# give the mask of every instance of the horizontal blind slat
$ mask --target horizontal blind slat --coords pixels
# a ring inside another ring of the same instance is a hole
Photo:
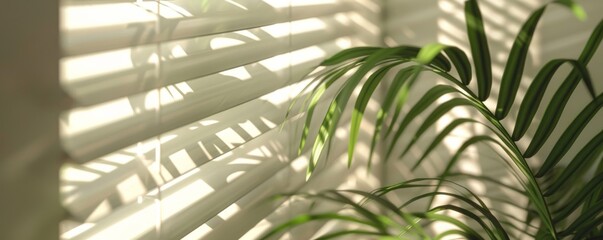
[[[302,114],[284,116],[294,94],[290,91],[304,85],[299,81],[322,60],[340,50],[366,41],[366,33],[359,24],[369,21],[361,16],[357,4],[369,4],[345,0],[272,0],[198,1],[188,0],[126,2],[119,0],[62,0],[61,30],[63,53],[61,82],[68,93],[74,97],[77,107],[65,113],[61,119],[62,137],[65,148],[74,160],[64,166],[62,174],[62,201],[71,216],[64,227],[62,239],[109,239],[114,237],[132,239],[179,239],[185,237],[242,236],[261,219],[284,219],[270,214],[271,210],[288,211],[289,206],[274,204],[255,212],[263,199],[275,193],[300,189],[318,189],[319,184],[304,181],[307,154],[294,160],[297,130],[303,120]],[[314,179],[321,179],[323,174],[344,175],[345,164],[317,172]],[[344,158],[345,144],[337,144],[331,153]],[[326,111],[328,99],[321,101],[317,111]],[[225,232],[241,221],[246,225],[235,231]],[[334,186],[345,186],[346,180],[328,182]],[[289,124],[285,131],[276,130],[282,122]],[[336,136],[345,138],[342,127]],[[350,121],[347,112],[342,121]],[[336,93],[329,90],[326,98]]]
[[[222,77],[218,75],[203,78],[190,82],[189,87],[197,86],[192,93],[183,95],[182,100],[163,105],[161,112],[166,113],[159,126],[153,123],[154,111],[144,111],[128,114],[121,120],[108,123],[99,123],[98,127],[82,131],[70,130],[68,125],[65,132],[76,132],[68,135],[64,142],[64,146],[73,159],[80,162],[84,162],[111,152],[193,121],[233,107],[269,92],[287,84],[289,79],[300,79],[307,72],[310,67],[315,65],[325,56],[333,53],[341,49],[335,41],[310,48],[315,49],[322,55],[293,66],[293,77],[289,78],[285,75],[266,78],[261,75],[247,81],[234,81],[227,85],[220,84]],[[146,94],[136,95],[139,100],[129,98],[128,102],[145,102]],[[69,115],[64,116],[63,122],[69,123]],[[90,114],[98,114],[93,109]],[[85,121],[90,121],[89,118],[84,117]],[[70,123],[74,125],[78,123]]]
[[[208,240],[217,239],[239,239],[254,226],[263,219],[269,218],[270,213],[276,212],[279,207],[286,207],[281,205],[283,201],[278,201],[272,198],[274,195],[282,193],[303,192],[311,190],[307,187],[300,189],[301,187],[306,186],[304,181],[306,168],[308,160],[308,154],[294,160],[288,168],[282,170],[274,176],[235,203],[239,211],[230,216],[225,220],[218,215],[203,225],[212,226],[212,230],[205,233],[199,233],[197,239],[204,239]],[[345,164],[332,164],[332,166],[317,173],[313,182],[321,182],[322,189],[336,189],[342,183],[332,178],[334,176],[345,176],[350,171]],[[332,157],[344,153],[344,148],[339,151],[333,151],[331,157],[336,161],[341,160],[341,157]],[[288,188],[274,187],[284,183],[283,181],[287,181]],[[293,216],[296,212],[291,212],[289,216]],[[237,226],[235,229],[231,226]]]
[[[104,4],[67,6],[62,8],[62,39],[63,57],[72,56],[160,42],[236,31],[307,18],[324,16],[351,10],[350,5],[333,2],[323,4],[307,5],[293,5],[291,9],[287,6],[272,6],[261,1],[253,0],[237,1],[238,6],[228,1],[209,1],[203,10],[199,4],[191,4],[186,1],[165,2],[159,6],[159,12],[165,15],[158,18],[153,15],[157,10],[154,1],[143,1],[139,3],[112,3]],[[82,15],[90,15],[91,20],[82,22]],[[157,35],[157,27],[158,23],[160,31]],[[102,16],[114,16],[109,19]]]
[[[230,154],[226,154],[167,183],[159,188],[161,193],[164,205],[162,212],[165,219],[162,228],[169,236],[173,234],[181,237],[196,227],[194,223],[200,223],[205,222],[232,203],[239,199],[286,166],[286,161],[280,154],[288,145],[292,137],[273,128],[273,130],[236,148]],[[119,236],[121,229],[130,229],[139,234],[137,237],[144,236],[155,229],[150,225],[142,225],[136,222],[137,219],[129,216],[138,216],[147,211],[152,202],[133,203],[119,208],[109,215],[96,222],[93,227],[83,232],[73,239],[86,239],[90,238],[109,239],[113,236]],[[228,180],[228,176],[239,171],[245,172],[234,180]],[[337,146],[332,152],[341,154],[345,149],[345,145]],[[151,191],[146,195],[153,196],[157,194],[157,189]],[[203,204],[199,204],[202,200]]]
[[[248,102],[193,123],[163,134],[161,157],[162,165],[169,166],[170,162],[182,160],[181,152],[194,163],[185,168],[178,168],[179,173],[168,175],[164,173],[162,181],[166,182],[183,174],[239,147],[228,139],[223,137],[222,132],[241,137],[235,140],[247,142],[274,130],[282,124],[291,99],[278,104],[272,102],[282,100],[281,92],[293,94],[305,85],[302,83],[297,86],[291,86]],[[63,203],[72,215],[85,220],[92,210],[101,202],[112,195],[118,194],[118,186],[127,179],[136,176],[142,179],[152,177],[147,166],[136,160],[133,151],[126,149],[122,149],[116,153],[97,159],[85,164],[85,168],[94,170],[97,165],[109,162],[114,163],[119,162],[119,166],[112,171],[105,173],[93,180],[82,184],[73,189],[63,192]],[[148,152],[140,153],[145,158],[152,159],[155,153],[150,147]],[[82,181],[75,177],[71,178],[64,173],[64,182],[77,182]],[[334,96],[335,91],[327,91],[321,103]],[[71,164],[64,169],[74,172],[73,168],[78,169],[79,164]],[[143,142],[143,144],[152,144],[155,139],[150,139]],[[326,106],[320,105],[316,111],[324,110]],[[307,93],[299,97],[304,99]],[[291,110],[297,112],[297,106]],[[297,116],[293,115],[289,119]]]
[[[165,86],[211,74],[252,63],[281,54],[353,34],[354,30],[351,26],[332,17],[302,20],[288,24],[274,25],[262,28],[198,38],[162,43],[160,47],[161,51],[161,77],[160,86]],[[157,88],[155,72],[157,62],[149,59],[157,59],[157,53],[155,48],[147,46],[140,49],[123,50],[67,59],[62,62],[62,67],[65,71],[62,80],[64,87],[80,104],[89,105]],[[287,31],[290,27],[295,29],[291,41],[286,33],[278,35],[281,30]],[[115,62],[114,67],[107,67],[106,64],[98,65],[103,61],[110,61]],[[95,73],[82,74],[82,69],[97,69]],[[269,68],[262,71],[279,72]]]

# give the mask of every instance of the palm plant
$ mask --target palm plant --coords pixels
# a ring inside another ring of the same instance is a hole
[[[423,121],[409,143],[402,147],[402,157],[411,149],[433,124],[453,108],[459,106],[471,107],[481,114],[481,118],[456,118],[435,135],[413,167],[419,167],[439,143],[456,128],[465,124],[479,124],[485,126],[489,133],[469,137],[449,159],[445,168],[436,178],[417,178],[367,192],[355,190],[330,190],[314,194],[294,194],[317,200],[334,202],[350,206],[346,211],[301,215],[275,228],[265,236],[267,238],[292,227],[318,220],[332,220],[357,224],[361,228],[334,232],[321,237],[327,239],[351,234],[386,238],[429,238],[430,233],[425,228],[434,222],[446,222],[457,227],[434,236],[435,240],[450,235],[458,235],[471,239],[510,239],[523,235],[539,239],[594,238],[603,237],[603,163],[600,158],[603,147],[603,130],[585,144],[574,144],[578,136],[603,105],[603,94],[596,94],[587,66],[603,37],[603,21],[597,25],[578,59],[554,59],[545,64],[531,83],[519,107],[512,132],[500,122],[511,111],[523,73],[529,47],[537,25],[547,6],[543,6],[534,11],[520,29],[510,52],[500,84],[495,110],[491,111],[483,102],[489,98],[492,85],[491,61],[480,9],[476,0],[467,0],[465,4],[465,16],[477,87],[477,92],[468,86],[473,77],[469,58],[460,48],[439,44],[431,44],[421,48],[413,46],[381,47],[358,47],[345,50],[324,61],[321,65],[325,68],[308,88],[311,93],[305,103],[307,115],[299,147],[300,154],[305,146],[316,105],[328,89],[335,88],[336,93],[322,121],[312,148],[307,173],[308,178],[312,175],[323,152],[328,146],[355,88],[361,86],[351,117],[348,153],[348,167],[352,162],[361,122],[369,100],[382,80],[392,79],[378,114],[370,149],[369,166],[377,143],[382,135],[391,139],[386,146],[386,160],[391,154],[410,123],[431,106],[436,107]],[[468,147],[480,143],[501,150],[499,155],[519,184],[520,188],[487,176],[472,175],[453,172],[454,166]],[[524,218],[513,215],[484,203],[509,200],[476,194],[456,180],[466,178],[490,182],[524,196],[529,200]],[[532,122],[550,82],[562,64],[570,64],[572,69],[546,106],[542,122],[536,125],[537,129],[526,150],[522,151],[516,144],[524,135]],[[591,100],[557,139],[550,139],[571,95],[581,82],[592,96]],[[402,117],[401,111],[418,76],[424,72],[434,74],[446,80],[446,84],[433,86]],[[399,205],[388,199],[388,193],[418,188],[422,193]],[[547,140],[556,142],[553,148],[541,165],[530,161]],[[584,10],[571,0],[556,0],[551,3],[567,6],[579,18],[585,18]],[[456,204],[433,204],[436,196],[446,196],[455,200]],[[567,152],[575,148],[578,153],[565,165],[558,164]],[[407,211],[409,205],[427,201],[426,211]],[[445,94],[455,95],[452,99],[440,104],[435,101]],[[452,211],[470,221],[464,222],[443,213]],[[364,198],[361,202],[352,201],[353,196]],[[588,171],[595,172],[586,177]]]

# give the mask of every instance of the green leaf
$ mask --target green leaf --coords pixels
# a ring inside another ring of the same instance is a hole
[[[525,195],[525,193],[523,190],[505,183],[499,180],[494,178],[487,175],[477,175],[466,173],[462,173],[458,172],[460,173],[451,173],[447,176],[450,178],[457,177],[466,177],[472,179],[476,179],[485,182],[489,182],[493,183],[497,185],[513,191],[520,194]]]
[[[382,105],[377,115],[374,132],[372,136],[371,145],[369,155],[368,164],[370,168],[372,161],[373,154],[383,126],[385,118],[388,116],[389,110],[391,106],[395,100],[401,98],[398,96],[403,96],[403,101],[405,101],[407,94],[413,83],[408,81],[415,70],[416,66],[412,66],[401,69],[396,75],[393,79],[392,83],[387,92]]]
[[[548,172],[551,168],[555,166],[567,152],[573,144],[579,135],[589,122],[601,108],[603,105],[603,93],[596,98],[596,99],[586,106],[578,116],[572,122],[559,138],[557,142],[554,146],[547,158],[544,162],[542,166],[536,174],[535,177],[541,177]]]
[[[375,90],[379,84],[383,79],[390,69],[401,63],[398,62],[394,62],[378,69],[368,78],[366,82],[363,86],[357,98],[355,105],[354,110],[352,114],[350,126],[350,132],[348,150],[348,168],[351,167],[354,151],[357,141],[360,129],[361,122],[365,111],[369,101]]]
[[[421,48],[417,54],[414,60],[421,65],[430,66],[443,71],[447,72],[451,71],[451,64],[449,60],[441,53],[441,50],[447,48],[447,46],[437,43],[431,43],[433,44],[428,44]]]
[[[509,239],[508,235],[496,217],[492,215],[483,215],[488,219],[493,223],[496,227],[495,231],[488,226],[481,218],[471,211],[467,209],[449,204],[438,206],[429,211],[434,211],[451,210],[460,213],[465,216],[468,217],[478,223],[486,232],[491,239]],[[471,205],[478,210],[483,214],[487,211],[480,211],[483,209],[480,207],[475,205]],[[457,197],[462,197],[461,195]]]
[[[422,47],[417,56],[416,59],[417,62],[423,65],[427,65],[430,64],[441,51],[446,48],[446,46],[442,44],[436,43],[430,43],[432,44],[428,44],[423,47]]]
[[[402,108],[406,102],[411,88],[419,77],[419,75],[423,68],[422,66],[412,66],[415,68],[410,73],[409,77],[408,84],[403,87],[398,93],[394,100],[396,104],[394,108],[394,113],[388,128],[386,129],[385,134],[385,139],[389,136],[393,129],[393,126],[397,121],[400,116]]]
[[[348,235],[354,235],[355,237],[360,236],[387,236],[387,234],[380,233],[378,232],[374,232],[359,230],[342,230],[344,231],[331,232],[333,233],[326,234],[315,239],[318,240],[323,240],[332,239]]]
[[[578,4],[571,0],[558,0],[554,2],[557,3],[564,5],[569,8],[571,9],[571,10],[578,19],[582,21],[586,20],[587,15],[585,11],[582,6]]]
[[[481,240],[485,239],[481,236],[473,229],[466,224],[460,221],[455,218],[441,214],[437,214],[429,212],[425,213],[415,213],[416,216],[419,217],[427,219],[433,221],[439,221],[448,223],[453,225],[457,227],[462,231],[466,233],[465,235],[468,236],[468,239],[477,240]]]
[[[512,137],[514,141],[517,141],[524,135],[532,121],[536,113],[549,83],[552,78],[560,66],[565,63],[570,63],[573,67],[579,71],[580,75],[585,82],[586,83],[592,85],[592,80],[585,66],[576,60],[562,59],[556,59],[548,62],[538,73],[529,87],[522,101],[518,114]]]
[[[435,207],[427,212],[430,213],[445,210],[453,210],[473,219],[481,225],[484,230],[486,230],[491,239],[509,239],[508,235],[497,218],[492,213],[480,198],[470,191],[470,190],[455,183],[455,185],[460,186],[478,200],[479,204],[464,196],[452,193],[435,191],[431,191],[412,198],[400,206],[401,209],[412,203],[428,197],[432,198],[439,195],[449,196],[468,204],[473,209],[478,211],[487,219],[491,222],[495,230],[496,231],[492,231],[489,226],[482,221],[481,218],[474,214],[469,210],[452,205],[447,204]]]
[[[463,84],[467,85],[470,83],[472,76],[471,69],[471,65],[467,56],[464,51],[456,47],[447,46],[444,51],[455,67]]]
[[[329,194],[343,203],[347,204],[353,207],[355,211],[356,211],[363,216],[368,220],[373,223],[373,226],[382,233],[387,234],[387,227],[389,220],[385,221],[384,222],[385,218],[381,217],[370,210],[370,209],[366,208],[359,204],[353,201],[337,191],[333,190],[330,190],[323,192]]]
[[[289,118],[292,111],[298,100],[306,93],[308,89],[312,88],[311,94],[305,99],[303,105],[305,106],[307,102],[312,96],[319,86],[324,85],[328,80],[333,79],[332,75],[337,74],[341,70],[352,65],[358,63],[351,62],[353,63],[348,63],[337,66],[330,69],[326,69],[321,71],[316,75],[315,75],[311,81],[303,87],[299,94],[293,98],[292,102],[289,106],[285,116],[285,118]],[[306,77],[310,77],[308,74]],[[315,82],[317,84],[314,86]]]
[[[404,61],[414,59],[419,52],[418,48],[411,46],[401,46],[399,47],[379,49],[367,57],[362,63],[360,67],[344,84],[339,90],[336,97],[331,103],[328,109],[325,117],[318,131],[318,135],[311,151],[310,159],[307,170],[306,179],[309,179],[316,167],[316,164],[326,144],[330,142],[330,138],[334,133],[344,109],[353,91],[367,73],[376,66],[393,59],[397,61]],[[430,65],[439,69],[450,70],[450,63],[442,54],[437,54]],[[304,126],[309,127],[309,123]]]
[[[403,208],[411,203],[426,197],[432,197],[436,195],[447,195],[467,203],[480,212],[493,223],[502,238],[508,239],[508,237],[502,226],[496,217],[492,214],[490,210],[482,200],[477,195],[467,188],[455,182],[439,178],[417,178],[408,181],[395,184],[378,189],[374,192],[377,194],[383,195],[394,190],[418,187],[438,187],[446,183],[453,185],[452,189],[459,191],[457,187],[464,190],[476,199],[479,205],[466,197],[456,194],[444,192],[432,191],[413,198],[401,205],[400,208]],[[439,181],[437,185],[431,184],[411,184],[413,183],[425,181],[431,181],[435,180]]]
[[[521,81],[529,47],[537,25],[546,8],[546,5],[532,13],[528,20],[523,25],[514,42],[502,76],[501,85],[495,115],[497,119],[502,119],[506,117],[510,109],[511,108]],[[561,0],[556,2],[569,7],[577,13],[581,7],[569,0]],[[579,12],[576,16],[580,16]]]
[[[597,96],[593,83],[585,67],[596,51],[603,37],[602,20],[589,39],[578,60],[557,59],[547,63],[535,78],[522,102],[512,137],[499,120],[507,116],[515,99],[526,60],[529,45],[539,19],[544,12],[544,7],[537,9],[523,26],[517,37],[505,68],[495,115],[481,101],[488,99],[492,81],[490,54],[477,0],[468,0],[465,5],[466,20],[478,87],[477,95],[468,88],[471,77],[471,68],[468,58],[460,49],[439,44],[431,44],[421,48],[406,46],[394,48],[359,48],[342,53],[322,62],[327,66],[334,66],[334,70],[327,70],[312,86],[318,86],[308,97],[312,111],[326,90],[335,86],[335,80],[356,66],[361,66],[350,78],[342,79],[344,84],[339,87],[320,126],[319,133],[311,152],[307,178],[311,175],[326,143],[330,145],[343,111],[355,88],[362,85],[352,116],[348,153],[348,167],[351,163],[361,124],[370,97],[389,69],[388,64],[416,61],[418,65],[407,68],[397,74],[378,114],[369,156],[369,167],[380,131],[386,131],[386,137],[394,130],[395,134],[387,150],[387,158],[409,125],[427,108],[435,104],[435,108],[422,122],[402,154],[407,153],[437,120],[456,105],[450,103],[434,104],[438,97],[454,91],[463,96],[452,100],[475,108],[490,124],[483,124],[496,135],[479,135],[469,139],[452,156],[436,184],[422,184],[421,179],[407,181],[403,184],[384,187],[370,193],[352,190],[346,191],[329,191],[319,194],[323,199],[350,206],[363,226],[377,230],[345,230],[327,234],[324,238],[334,238],[354,234],[388,238],[392,229],[398,227],[395,220],[402,220],[411,226],[403,226],[397,238],[412,237],[428,238],[420,231],[428,222],[443,221],[459,227],[437,237],[459,234],[467,238],[479,239],[483,238],[472,227],[481,227],[490,239],[508,239],[504,227],[514,233],[519,232],[534,234],[534,229],[522,229],[514,224],[517,219],[498,209],[489,209],[478,196],[474,195],[479,203],[462,208],[451,205],[443,205],[426,212],[409,214],[395,208],[383,195],[396,189],[416,188],[437,189],[427,194],[432,197],[439,194],[438,189],[451,181],[445,179],[455,175],[451,170],[467,147],[478,142],[494,142],[486,146],[497,145],[508,155],[505,162],[525,190],[521,193],[529,198],[528,216],[525,221],[529,222],[535,218],[540,226],[536,234],[536,239],[591,238],[602,233],[603,165],[599,155],[603,150],[603,131],[583,146],[564,171],[557,171],[557,164],[569,150],[584,128],[601,107],[601,95]],[[557,141],[553,149],[536,175],[543,178],[537,180],[524,158],[533,156],[548,139],[555,127],[571,95],[581,79],[595,101],[580,113]],[[548,84],[560,66],[566,62],[572,64],[573,68],[546,108],[542,122],[538,125],[534,139],[523,155],[514,142],[523,136],[533,120]],[[438,96],[423,96],[404,118],[398,120],[411,88],[423,70],[431,71],[449,80],[450,90],[439,93],[427,92]],[[470,122],[482,124],[478,119],[462,118],[451,121],[432,141],[415,167],[447,136],[459,125]],[[468,225],[454,218],[437,214],[441,210],[455,211],[479,224]],[[570,0],[556,0],[555,2],[571,8],[575,15],[582,19],[585,15],[582,8]],[[593,178],[582,181],[581,176],[590,169],[594,162],[600,162]],[[371,202],[354,203],[347,193],[359,194]],[[511,217],[510,222],[497,219],[491,212],[505,216]],[[364,203],[386,210],[386,215],[367,207]],[[448,74],[453,64],[458,74],[458,79]],[[309,128],[312,119],[311,112],[304,125]],[[392,124],[384,124],[385,120],[393,114]],[[374,70],[365,83],[361,81]],[[494,205],[502,203],[490,198]],[[402,236],[408,232],[417,236]],[[304,129],[304,136],[308,135],[309,129]],[[344,71],[343,66],[354,66]],[[488,181],[477,176],[473,179]],[[543,190],[549,198],[544,199]],[[511,199],[505,204],[513,204]]]
[[[487,40],[480,9],[476,0],[469,0],[465,2],[465,17],[467,28],[467,32],[473,58],[478,86],[478,92],[479,100],[483,101],[487,99],[490,93],[492,81],[491,64],[490,54]]]
[[[453,166],[454,166],[460,157],[467,148],[475,144],[482,142],[486,142],[486,141],[495,143],[501,145],[497,140],[489,136],[485,135],[477,135],[471,137],[465,141],[463,143],[456,151],[454,155],[446,162],[448,162],[444,170],[439,175],[439,179],[435,191],[438,191],[441,186],[444,179],[447,178],[451,171]],[[432,206],[434,198],[429,201],[428,206]]]
[[[417,62],[423,65],[427,65],[433,62],[437,62],[437,60],[441,58],[441,52],[443,51],[450,60],[455,67],[463,84],[468,85],[471,79],[471,66],[469,62],[468,58],[464,52],[460,49],[456,47],[450,46],[445,45],[437,43],[431,43],[433,44],[428,44],[423,47],[417,56]],[[448,73],[449,69],[447,66],[448,70],[444,70]]]
[[[395,133],[391,144],[390,142],[388,150],[386,154],[386,159],[388,159],[394,147],[407,126],[421,113],[441,96],[448,93],[456,92],[456,89],[450,86],[446,85],[437,85],[424,94],[420,100],[410,109],[405,118],[403,118]]]
[[[596,218],[586,222],[576,228],[573,239],[582,239],[595,240],[600,239],[603,235],[600,230],[599,230],[595,227],[599,226],[600,229],[603,224],[603,216],[600,216]]]
[[[321,214],[308,214],[300,215],[274,228],[259,239],[268,239],[273,236],[288,229],[307,223],[312,221],[325,220],[339,220],[366,225],[372,226],[373,225],[369,222],[361,220],[355,217],[347,216],[335,213],[325,213]]]
[[[586,201],[584,205],[583,211],[584,211],[594,205],[598,201],[602,199],[603,199],[603,188],[598,187],[600,188],[594,190],[590,195],[589,200]],[[603,174],[603,159],[603,155],[600,155],[603,150],[603,146],[601,146],[601,147],[592,152],[590,156],[591,156],[595,159],[598,159],[598,165],[595,171],[594,175],[598,175]]]
[[[302,151],[305,146],[310,129],[310,126],[315,108],[319,102],[319,101],[329,87],[335,83],[340,78],[346,73],[356,66],[355,64],[351,64],[344,67],[336,69],[329,73],[324,76],[324,81],[320,81],[317,87],[313,89],[312,93],[310,95],[310,101],[307,107],[305,123],[303,129],[302,134],[300,138],[300,143],[298,149],[298,155],[301,155]]]
[[[537,25],[546,8],[545,6],[533,12],[527,21],[523,25],[514,42],[503,73],[495,115],[498,120],[503,119],[508,113],[513,103],[522,78],[529,47]]]
[[[437,44],[429,44],[424,47],[418,52],[416,60],[420,65],[413,71],[411,77],[409,87],[418,79],[420,72],[426,69],[434,71],[440,71],[447,72],[451,70],[450,64],[446,58],[440,53],[442,49],[448,48],[448,46]],[[406,103],[406,99],[408,95],[406,90],[398,95],[398,99],[392,119],[390,125],[394,125],[398,118],[401,112],[402,106]],[[392,128],[391,127],[386,129],[385,137],[389,136],[391,132]],[[432,67],[432,69],[427,67]]]
[[[581,62],[585,65],[592,59],[592,57],[596,52],[603,38],[603,20],[601,20],[598,24],[593,31],[581,53],[579,60]],[[594,90],[592,90],[591,93],[593,96],[595,95]]]
[[[542,121],[538,127],[530,144],[530,147],[524,152],[524,157],[528,158],[533,156],[539,150],[550,135],[558,122],[563,111],[570,97],[580,81],[580,75],[576,69],[574,68],[555,93],[544,114],[542,119],[546,119],[549,121]],[[600,21],[596,28],[591,35],[578,60],[582,65],[586,66],[596,51],[603,37],[603,21]],[[587,86],[591,95],[595,98],[596,94],[595,93],[594,88]]]
[[[603,175],[598,175],[588,181],[588,183],[582,187],[580,191],[575,194],[572,194],[572,197],[568,199],[568,201],[560,207],[557,211],[553,212],[554,220],[552,221],[557,222],[566,218],[580,206],[586,200],[588,196],[593,190],[602,186],[603,182]]]
[[[576,182],[572,180],[578,177],[582,177],[584,171],[590,170],[591,163],[597,158],[603,149],[603,132],[599,132],[599,134],[590,140],[576,155],[569,164],[563,171],[560,176],[556,178],[554,182],[550,185],[549,185],[544,193],[545,196],[549,196],[555,193],[559,193],[562,186]]]
[[[410,214],[405,213],[403,212],[391,202],[383,198],[377,194],[369,193],[357,190],[340,190],[343,192],[347,192],[354,193],[360,195],[364,197],[364,201],[361,201],[361,205],[363,205],[370,200],[378,203],[393,213],[400,217],[409,225],[411,230],[415,230],[421,236],[425,238],[428,236],[423,229],[417,224],[415,220],[411,218]]]
[[[389,60],[400,57],[404,58],[414,56],[415,51],[415,47],[400,46],[402,47],[380,49],[366,58],[366,59],[357,71],[346,81],[330,104],[325,117],[319,129],[318,135],[312,149],[306,175],[306,180],[310,178],[315,168],[319,157],[320,157],[326,143],[330,141],[330,137],[335,133],[339,121],[345,107],[353,91],[367,73],[372,69],[385,61]]]
[[[472,104],[469,100],[462,98],[454,98],[438,106],[424,121],[420,127],[418,131],[424,131],[434,123],[445,114],[453,108],[460,106],[472,106]],[[418,166],[431,152],[437,144],[437,142],[433,142],[434,145],[430,145],[423,153],[421,157],[415,164],[412,169],[415,170]],[[434,139],[439,142],[444,137],[438,138]]]
[[[581,226],[583,226],[594,220],[599,222],[603,219],[600,217],[597,219],[596,217],[600,215],[603,211],[603,200],[600,200],[583,214],[579,216],[578,217],[571,225],[561,232],[560,233],[559,235],[564,236],[566,236],[570,234],[574,231]]]
[[[466,239],[471,239],[471,235],[463,231],[455,229],[451,229],[453,230],[448,230],[441,233],[435,236],[434,240],[439,240],[447,237],[451,235],[459,235],[465,238]]]

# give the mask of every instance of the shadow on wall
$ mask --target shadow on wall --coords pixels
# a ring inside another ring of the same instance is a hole
[[[61,199],[70,216],[61,224],[62,239],[105,238],[180,238],[192,231],[207,234],[214,228],[224,228],[223,222],[231,218],[241,212],[253,212],[258,200],[285,190],[292,191],[304,185],[305,157],[295,158],[295,127],[301,116],[284,117],[291,100],[308,81],[299,81],[324,58],[357,43],[355,27],[364,20],[351,12],[352,4],[335,1],[296,1],[291,5],[285,1],[193,1],[181,0],[166,2],[148,1],[84,4],[68,1],[61,7],[63,56],[61,63],[61,83],[78,105],[60,118],[63,145],[72,160],[61,169]],[[280,204],[270,203],[253,216],[266,216]],[[292,126],[280,132],[278,126],[286,121]],[[340,167],[325,173],[344,172]],[[251,229],[257,222],[246,222]]]

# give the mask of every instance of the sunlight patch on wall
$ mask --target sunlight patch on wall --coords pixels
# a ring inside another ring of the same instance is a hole
[[[160,9],[158,13],[160,16],[169,19],[187,17],[193,17],[194,15],[182,7],[179,6],[171,2],[165,1],[159,1],[160,5]],[[150,2],[150,10],[153,11],[151,10],[157,9],[155,3],[151,1]]]
[[[248,70],[244,67],[238,67],[229,70],[223,71],[219,73],[220,75],[233,77],[243,81],[246,80],[251,79],[251,75]]]
[[[72,239],[76,237],[94,226],[96,224],[90,223],[85,223],[76,227],[69,231],[68,231],[61,235],[61,239]]]
[[[251,229],[246,234],[241,237],[241,239],[258,239],[265,233],[274,226],[273,225],[269,220],[263,219]]]
[[[74,181],[89,182],[94,181],[94,180],[99,178],[100,176],[99,174],[93,173],[89,171],[85,171],[81,169],[75,168],[63,168],[61,172],[61,175],[65,178],[71,179]]]
[[[162,217],[166,219],[182,211],[186,210],[186,208],[194,204],[201,199],[216,191],[204,181],[200,179],[196,179],[196,180],[183,186],[178,185],[177,187],[178,189],[167,196],[163,197],[161,202],[162,208]]]
[[[221,131],[215,134],[230,148],[234,148],[236,144],[237,146],[246,142],[238,133],[231,128],[229,128]]]
[[[109,199],[105,199],[99,204],[98,205],[94,210],[85,220],[91,222],[97,221],[101,219],[109,214],[110,214],[113,209],[113,207],[112,207]]]
[[[173,135],[169,135],[165,134],[167,135],[162,136],[158,139],[154,138],[139,142],[136,144],[125,149],[123,150],[126,152],[136,154],[139,158],[153,151],[158,148],[162,144],[166,143],[176,138],[178,136]]]
[[[213,230],[211,227],[206,224],[204,224],[199,227],[185,236],[180,240],[197,240],[201,239]]]
[[[117,189],[120,197],[123,202],[129,202],[146,193],[146,189],[142,181],[139,177],[138,175],[132,175],[117,185]]]
[[[261,1],[269,5],[273,8],[288,8],[290,5],[291,4],[287,1],[277,0],[263,0]]]
[[[237,171],[235,172],[234,172],[230,174],[226,177],[226,181],[227,183],[231,183],[237,179],[241,176],[247,172],[243,171]]]
[[[376,35],[380,34],[380,28],[360,14],[354,12],[349,15],[351,20],[359,26],[361,26],[366,30],[372,34]]]
[[[155,222],[157,210],[157,206],[155,202],[143,204],[146,206],[141,209],[128,215],[120,220],[104,226],[103,225],[101,230],[90,234],[87,238],[90,239],[96,239],[100,240],[105,239],[133,239],[138,238],[148,231],[150,231],[156,227],[156,222]],[[99,225],[94,225],[84,230],[79,231],[84,233],[88,230],[92,230],[94,226],[98,226]],[[152,200],[146,200],[150,202]]]
[[[193,161],[190,156],[187,152],[186,149],[182,149],[170,155],[169,158],[180,174],[182,174],[196,167],[196,165]]]
[[[131,57],[134,53],[132,48],[130,48],[117,50],[75,57],[63,58],[60,62],[60,79],[63,84],[68,84],[86,80],[89,78],[109,73],[118,72],[133,68],[134,64]],[[136,49],[136,51],[153,51],[151,46],[144,46]]]
[[[337,0],[292,0],[291,3],[292,6],[304,6],[321,5],[332,4],[337,3]]]
[[[61,134],[64,136],[71,136],[78,135],[121,121],[132,118],[136,115],[151,112],[157,110],[160,106],[164,106],[183,101],[186,94],[193,93],[193,89],[185,82],[181,82],[174,85],[170,85],[159,89],[159,91],[155,90],[150,91],[143,95],[140,94],[132,97],[123,98],[87,107],[76,108],[64,114],[61,120]],[[132,103],[142,98],[144,99],[144,109],[132,106]]]
[[[310,6],[332,4],[338,2],[335,0],[293,0],[289,1],[277,0],[262,0],[263,2],[268,4],[269,5],[274,8],[286,8],[290,6]]]
[[[74,6],[65,6],[61,7],[61,29],[66,30],[73,30],[93,28],[114,25],[124,25],[143,22],[153,22],[157,19],[154,13],[148,11],[149,9],[138,3],[114,3],[110,4],[101,4]],[[150,8],[156,8],[156,2],[148,2],[154,6]],[[106,17],[105,13],[110,13],[112,17]],[[145,2],[141,2],[143,5]]]
[[[245,44],[245,42],[241,40],[229,38],[221,37],[218,37],[211,39],[210,44],[211,49],[215,50],[225,48],[241,45]]]
[[[312,46],[300,50],[294,51],[290,53],[291,63],[293,66],[319,59],[326,57],[326,52],[322,49],[316,46]]]

